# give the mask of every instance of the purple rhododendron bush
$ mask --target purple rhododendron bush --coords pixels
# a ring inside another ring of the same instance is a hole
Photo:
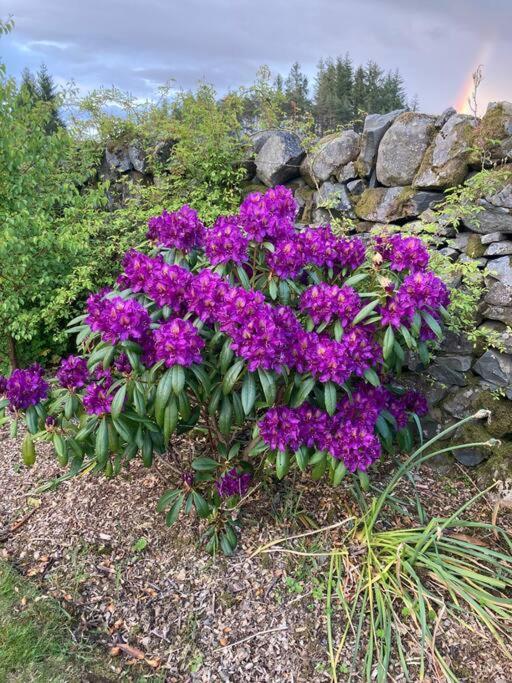
[[[23,415],[28,429],[23,445],[24,462],[29,466],[35,459],[35,441],[52,441],[59,462],[77,472],[89,462],[110,477],[139,455],[147,467],[164,454],[173,435],[196,429],[207,436],[204,455],[184,464],[181,486],[165,493],[159,504],[172,525],[183,508],[216,521],[206,531],[207,550],[232,552],[237,542],[232,513],[218,524],[221,513],[236,505],[270,464],[280,479],[294,466],[318,479],[327,476],[337,486],[348,471],[367,483],[367,471],[385,449],[411,446],[413,417],[426,413],[426,400],[415,392],[405,392],[396,384],[407,349],[418,352],[424,363],[428,363],[430,342],[441,336],[440,321],[450,298],[446,286],[428,268],[428,251],[418,238],[395,235],[376,236],[366,246],[360,238],[338,238],[328,226],[300,228],[294,226],[296,207],[291,192],[282,186],[247,196],[236,215],[219,217],[213,226],[205,227],[190,207],[149,219],[147,252],[128,251],[115,288],[90,295],[85,314],[71,322],[70,333],[77,333],[78,355],[65,358],[52,379],[37,364],[0,380],[1,409],[11,411],[15,424]]]

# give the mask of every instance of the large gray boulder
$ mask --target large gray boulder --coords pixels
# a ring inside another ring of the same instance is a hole
[[[366,177],[370,175],[373,169],[377,155],[379,145],[384,135],[397,117],[405,111],[401,109],[384,114],[371,114],[366,117],[364,124],[361,140],[361,149],[356,166],[359,175]]]
[[[417,217],[433,203],[442,200],[443,194],[424,191],[417,191],[410,187],[380,188],[369,188],[363,192],[355,207],[355,212],[358,217],[366,221],[384,223],[391,223],[398,220]]]
[[[475,117],[459,114],[455,114],[450,117],[437,134],[422,161],[413,183],[414,186],[430,189],[445,189],[461,183],[467,177],[469,160],[472,148],[472,133],[476,124]]]
[[[360,147],[360,137],[354,130],[348,130],[340,133],[336,133],[322,138],[315,147],[305,158],[301,166],[301,174],[309,185],[314,188],[334,175],[343,167],[357,158]]]
[[[490,261],[488,268],[488,272],[491,277],[504,285],[512,286],[512,256],[504,256]]]
[[[488,179],[489,186],[493,188],[477,201],[478,211],[470,211],[463,221],[466,226],[473,231],[481,234],[504,233],[512,233],[512,165],[503,165],[490,172]]]
[[[266,185],[270,187],[284,183],[299,176],[300,165],[305,153],[298,138],[295,134],[284,131],[273,131],[263,137],[263,145],[259,146],[261,140],[256,142],[258,150],[255,159],[257,177]]]
[[[384,135],[379,147],[376,168],[377,180],[382,184],[389,187],[411,185],[418,170],[423,157],[430,144],[435,131],[435,117],[429,115],[412,112],[406,112],[397,117],[391,126]]]
[[[512,355],[501,353],[494,350],[487,350],[476,362],[473,367],[474,372],[481,376],[485,380],[494,385],[501,387],[505,387],[512,386]]]
[[[472,162],[475,167],[480,167],[483,158],[488,161],[512,160],[512,103],[504,101],[502,102],[490,102],[486,112],[476,129],[473,138],[473,147]]]

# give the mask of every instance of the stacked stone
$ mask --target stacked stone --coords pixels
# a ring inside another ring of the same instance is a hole
[[[431,209],[444,198],[444,190],[461,184],[484,165],[502,178],[512,159],[512,103],[491,103],[482,120],[449,109],[437,117],[416,112],[394,111],[384,115],[374,114],[367,116],[361,133],[349,130],[327,136],[319,140],[310,153],[306,155],[297,136],[285,131],[268,131],[256,138],[254,163],[255,176],[250,189],[285,183],[293,189],[300,209],[300,221],[305,224],[327,222],[330,215],[352,217],[359,233],[367,233],[377,224],[405,225],[410,232],[435,219]],[[423,371],[417,382],[423,384],[431,401],[432,427],[459,419],[492,398],[491,408],[511,417],[501,420],[499,429],[489,427],[487,434],[505,440],[508,468],[512,471],[512,180],[504,180],[492,194],[481,199],[478,213],[470,210],[458,229],[438,222],[439,251],[453,261],[472,262],[485,271],[486,291],[481,304],[476,325],[492,333],[499,342],[500,349],[478,350],[467,340],[448,334],[430,371],[432,383],[426,383]],[[490,454],[482,449],[453,451],[462,463],[473,465],[479,463]],[[411,358],[411,368],[415,368],[415,360]]]

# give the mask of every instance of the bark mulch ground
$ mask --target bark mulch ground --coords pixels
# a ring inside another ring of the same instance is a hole
[[[341,519],[354,509],[348,491],[300,479],[259,488],[244,511],[244,528],[239,549],[232,558],[210,558],[198,543],[198,521],[184,517],[170,530],[165,527],[163,516],[155,511],[157,499],[172,483],[173,473],[163,463],[158,472],[133,463],[130,470],[111,480],[89,475],[75,478],[39,496],[32,493],[38,486],[61,474],[49,449],[39,446],[37,464],[29,471],[20,466],[19,443],[0,430],[0,556],[10,561],[23,574],[33,578],[44,592],[57,598],[76,618],[77,631],[105,646],[119,664],[112,669],[112,680],[148,680],[173,682],[290,683],[318,683],[329,680],[326,651],[324,591],[321,565],[279,554],[249,556],[265,541],[303,531],[313,522],[322,525]],[[482,635],[472,635],[446,620],[438,636],[445,652],[460,673],[460,680],[472,683],[512,681],[512,669]],[[425,467],[419,474],[417,484],[427,511],[445,515],[476,492],[473,483],[459,469],[447,476]],[[492,503],[482,502],[474,514],[490,520]],[[511,525],[510,511],[501,512],[500,523]],[[180,444],[182,453],[193,446],[185,440]]]

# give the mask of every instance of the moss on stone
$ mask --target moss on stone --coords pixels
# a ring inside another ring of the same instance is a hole
[[[469,257],[474,259],[479,258],[484,255],[487,246],[482,244],[480,235],[473,233],[469,237],[466,249],[466,253]]]
[[[262,193],[266,192],[269,188],[265,185],[261,183],[247,183],[242,186],[241,190],[244,197],[253,192],[258,192]]]
[[[500,439],[508,435],[512,440],[512,401],[498,398],[489,391],[483,391],[476,396],[472,403],[475,410],[484,409],[491,411],[491,418],[486,426],[486,430],[490,436]]]
[[[356,213],[359,217],[364,218],[370,216],[375,212],[376,212],[382,200],[384,192],[387,191],[383,188],[366,188],[360,196],[355,206]]]

